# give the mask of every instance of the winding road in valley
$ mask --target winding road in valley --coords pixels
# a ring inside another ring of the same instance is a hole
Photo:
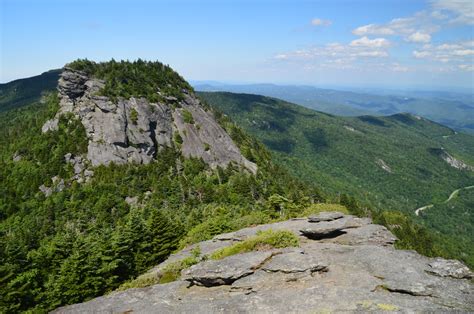
[[[450,195],[447,200],[446,200],[442,203],[447,203],[453,199],[461,190],[465,190],[472,189],[474,188],[474,185],[470,186],[469,186],[457,189],[453,191]],[[434,206],[434,204],[428,204],[430,205],[426,205],[415,210],[415,214],[419,217],[419,213],[424,210],[430,208]]]

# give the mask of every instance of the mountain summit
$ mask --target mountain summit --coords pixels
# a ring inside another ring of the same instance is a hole
[[[114,164],[123,164],[129,162],[145,164],[156,158],[164,147],[179,146],[183,155],[189,157],[201,158],[212,167],[225,167],[232,162],[245,168],[253,173],[257,170],[256,165],[245,158],[222,127],[216,122],[212,115],[193,94],[192,89],[177,73],[160,63],[138,61],[134,63],[114,62],[98,64],[89,61],[81,60],[68,65],[63,69],[58,83],[59,99],[59,110],[55,117],[45,123],[42,129],[44,133],[58,128],[59,118],[63,115],[70,113],[80,120],[85,129],[88,140],[87,158],[93,166]],[[154,81],[153,76],[159,76]]]

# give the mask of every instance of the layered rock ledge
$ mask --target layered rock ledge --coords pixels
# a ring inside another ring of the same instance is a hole
[[[396,311],[401,312],[471,312],[474,308],[473,275],[469,269],[458,261],[424,257],[413,251],[397,250],[392,246],[396,239],[385,227],[373,224],[366,218],[358,218],[348,215],[323,213],[317,218],[292,220],[248,228],[218,236],[211,240],[198,243],[172,256],[149,273],[158,273],[168,264],[191,255],[196,246],[200,247],[202,256],[251,237],[261,230],[289,230],[300,236],[300,248],[271,249],[234,255],[217,261],[211,260],[203,261],[183,271],[181,279],[171,283],[117,292],[84,303],[59,308],[54,313],[258,313],[368,312]],[[327,230],[331,228],[338,231],[321,234],[316,239],[304,230]]]

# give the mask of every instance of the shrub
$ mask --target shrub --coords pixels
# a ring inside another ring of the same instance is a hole
[[[130,118],[133,124],[136,125],[138,120],[138,113],[135,108],[132,108],[130,112]]]
[[[183,109],[182,112],[183,119],[185,123],[194,124],[194,119],[191,113],[187,110]]]
[[[131,281],[125,283],[120,286],[117,290],[121,291],[126,290],[132,288],[141,288],[153,285],[167,283],[175,281],[179,279],[181,274],[181,271],[192,266],[196,264],[200,261],[200,257],[201,251],[199,246],[196,246],[191,252],[192,255],[181,260],[167,264],[163,268],[160,272],[156,273],[147,273],[142,275]]]
[[[178,143],[176,144],[181,145],[183,142],[183,140],[181,136],[178,131],[175,131],[174,135],[174,139],[175,143]]]

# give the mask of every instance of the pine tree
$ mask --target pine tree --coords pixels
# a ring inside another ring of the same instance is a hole
[[[180,233],[178,229],[160,210],[154,209],[151,213],[148,223],[149,235],[149,242],[148,249],[150,253],[149,263],[155,264],[164,260],[171,252],[177,248],[178,241]]]

